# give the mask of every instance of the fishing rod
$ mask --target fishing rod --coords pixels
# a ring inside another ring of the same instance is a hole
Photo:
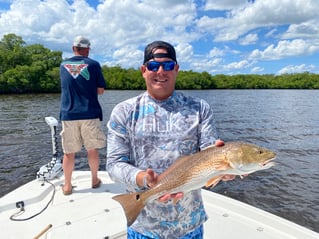
[[[37,178],[44,181],[47,179],[49,180],[54,178],[59,175],[62,171],[62,161],[58,156],[58,147],[57,132],[57,128],[58,122],[54,117],[50,116],[49,117],[45,117],[45,119],[46,123],[50,126],[51,130],[52,148],[53,153],[52,156],[52,160],[48,163],[47,164],[42,166],[37,173]]]

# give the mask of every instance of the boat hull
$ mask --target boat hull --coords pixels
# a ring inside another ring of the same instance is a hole
[[[91,176],[89,171],[74,171],[72,179],[74,188],[72,195],[64,196],[62,192],[63,176],[50,180],[52,184],[36,179],[18,188],[0,199],[0,222],[1,228],[0,237],[8,239],[25,238],[69,239],[76,238],[76,239],[126,238],[126,222],[125,215],[120,204],[111,198],[115,195],[125,193],[125,186],[113,182],[109,177],[107,172],[98,172],[103,184],[97,189],[91,189]],[[204,225],[205,239],[216,238],[222,239],[237,238],[272,239],[319,239],[319,234],[304,227],[272,214],[233,199],[203,189],[202,193],[206,210],[210,218]],[[42,213],[28,220],[20,221],[9,220],[11,216],[20,210],[15,205],[23,201],[25,212],[14,218],[19,220],[34,216],[47,206]]]

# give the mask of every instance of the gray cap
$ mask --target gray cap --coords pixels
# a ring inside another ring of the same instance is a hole
[[[89,39],[82,36],[78,36],[74,38],[73,46],[84,48],[88,48],[90,47],[90,43]]]

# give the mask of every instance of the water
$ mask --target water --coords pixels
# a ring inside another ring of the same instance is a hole
[[[257,144],[273,150],[277,153],[276,166],[267,170],[254,173],[243,179],[238,178],[232,181],[219,183],[212,191],[237,199],[285,218],[319,232],[319,106],[319,90],[222,90],[212,91],[185,91],[186,94],[198,96],[207,100],[213,107],[215,114],[217,127],[221,138],[226,141],[238,140]],[[59,117],[59,94],[41,94],[39,95],[0,95],[0,196],[35,178],[38,168],[51,160],[52,150],[50,129],[43,117],[50,116]],[[136,95],[141,91],[107,91],[100,98],[104,113],[103,125],[105,125],[112,109],[116,103]],[[76,169],[88,170],[85,150],[77,155]],[[105,170],[105,150],[100,150],[102,160],[100,170]],[[58,125],[58,131],[62,130]]]

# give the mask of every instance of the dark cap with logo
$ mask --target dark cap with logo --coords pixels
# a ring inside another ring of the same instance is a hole
[[[144,55],[144,59],[143,64],[154,58],[170,58],[174,61],[177,62],[176,57],[176,53],[174,47],[169,43],[162,41],[154,41],[146,46],[145,48]],[[167,51],[167,53],[159,53],[155,54],[152,52],[157,49],[166,49]]]

